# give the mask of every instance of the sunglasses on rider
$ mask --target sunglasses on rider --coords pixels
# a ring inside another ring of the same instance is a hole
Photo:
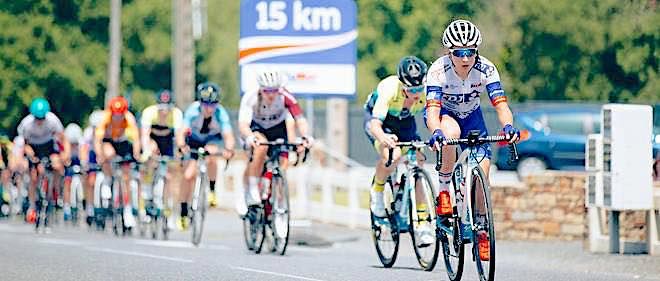
[[[217,102],[201,102],[201,105],[208,107],[213,107],[217,105]]]
[[[261,88],[261,92],[265,94],[275,94],[280,92],[280,89],[278,88]]]
[[[474,56],[477,52],[477,49],[475,48],[470,48],[466,49],[457,49],[451,50],[451,54],[456,57],[462,58],[465,57],[470,57]]]
[[[407,93],[412,94],[419,94],[423,92],[425,88],[425,86],[423,85],[418,85],[420,86],[405,87],[403,88]]]

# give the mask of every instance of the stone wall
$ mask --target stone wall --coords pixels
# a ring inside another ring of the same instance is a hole
[[[549,172],[544,174],[527,178],[524,183],[518,186],[492,186],[491,193],[493,203],[497,238],[505,240],[582,240],[586,238],[588,233],[586,216],[585,199],[585,191],[586,175],[582,173]],[[646,241],[646,214],[642,211],[627,211],[620,214],[620,237],[626,241]]]

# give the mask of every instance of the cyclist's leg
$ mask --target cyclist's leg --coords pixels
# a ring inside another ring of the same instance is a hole
[[[247,173],[248,183],[246,193],[246,203],[248,206],[255,205],[260,203],[260,195],[259,184],[261,175],[265,161],[267,156],[268,148],[267,146],[258,146],[252,150],[252,159],[248,164],[248,168]],[[254,132],[258,142],[264,142],[268,141],[267,137],[260,132]]]
[[[216,186],[218,163],[221,157],[212,155],[206,158],[207,162],[210,193],[208,197],[209,203],[213,206],[217,205],[216,194],[215,190]],[[209,136],[206,141],[205,150],[214,153],[220,152],[224,147],[222,135],[218,134],[218,135]]]
[[[170,166],[168,162],[167,169],[165,179],[166,184],[163,191],[163,202],[166,209],[171,212],[174,206],[174,198],[178,198],[178,191],[180,190],[174,188],[176,180],[180,172],[176,167],[179,165],[171,165]],[[161,155],[170,157],[170,159],[174,159],[174,144],[172,138],[163,139],[159,138],[151,138],[151,147],[157,148],[157,152]],[[167,221],[173,223],[172,219]],[[153,162],[153,164],[158,165],[160,164]]]
[[[112,175],[111,163],[112,159],[116,156],[116,151],[114,147],[111,139],[104,139],[102,145],[102,151],[96,153],[101,153],[103,156],[103,163],[98,163],[101,165],[104,176],[104,185],[110,186],[112,179]]]
[[[96,155],[92,148],[87,152],[88,156],[86,160],[86,166],[88,169],[85,178],[84,191],[84,195],[86,203],[86,211],[88,224],[91,224],[91,220],[94,216],[94,186],[96,182],[96,178],[98,170],[98,165],[96,159]]]
[[[131,227],[133,226],[135,222],[133,214],[132,198],[132,192],[130,182],[132,173],[130,165],[123,165],[121,166],[123,178],[122,192],[123,198],[120,199],[123,200],[124,212],[124,218],[126,226]],[[113,143],[114,148],[117,155],[125,159],[128,158],[132,158],[133,152],[133,144],[127,140],[122,141]]]
[[[488,133],[481,110],[479,109],[469,115],[464,121],[462,125],[463,130],[462,131],[461,138],[466,138],[470,130],[477,130],[481,132],[480,135],[483,136],[488,135]],[[477,148],[476,157],[481,160],[479,164],[484,171],[485,179],[484,177],[485,184],[489,184],[489,179],[490,159],[492,155],[491,149],[489,144],[483,144]],[[487,210],[483,201],[484,196],[482,190],[478,189],[474,199],[475,201],[475,206],[477,206],[477,210],[474,210],[477,215],[485,216]]]
[[[64,175],[63,201],[63,205],[64,219],[66,221],[70,219],[71,211],[71,206],[70,202],[71,196],[71,181],[73,173],[72,171],[73,161],[69,166],[65,166],[64,169],[65,170]]]
[[[199,155],[191,154],[191,159],[184,161],[184,170],[182,180],[179,191],[180,213],[180,218],[177,222],[179,228],[185,230],[187,225],[187,220],[189,208],[187,203],[191,200],[193,188],[195,183],[195,179],[198,173],[196,159],[197,161]],[[204,140],[198,139],[192,136],[186,138],[186,143],[191,150],[196,150],[206,144]]]
[[[383,217],[386,215],[384,205],[384,187],[387,176],[393,172],[401,156],[401,149],[397,147],[392,151],[392,162],[390,166],[386,167],[385,165],[389,156],[389,148],[385,145],[376,140],[374,140],[373,144],[380,157],[376,164],[376,171],[373,180],[370,192],[371,201],[370,207],[372,212],[379,217]]]

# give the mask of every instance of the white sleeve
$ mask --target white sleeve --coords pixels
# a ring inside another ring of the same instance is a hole
[[[241,124],[241,123],[246,124],[244,123],[250,124],[253,118],[255,104],[256,104],[258,92],[248,92],[243,96],[241,100],[239,112],[238,123]]]

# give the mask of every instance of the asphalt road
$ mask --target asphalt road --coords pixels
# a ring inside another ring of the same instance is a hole
[[[440,261],[432,272],[425,272],[419,269],[407,235],[404,235],[397,262],[392,269],[383,268],[379,262],[368,230],[355,230],[324,224],[301,222],[292,230],[292,242],[285,256],[270,254],[257,254],[247,251],[242,239],[242,226],[237,216],[229,212],[212,211],[208,218],[202,245],[194,248],[189,242],[190,232],[175,232],[169,241],[158,241],[134,237],[116,237],[110,233],[100,233],[82,228],[56,226],[50,234],[35,234],[32,227],[18,222],[0,220],[0,280],[264,280],[449,280]],[[643,255],[597,255],[585,253],[580,242],[521,242],[497,241],[496,280],[660,280],[660,258]],[[477,280],[473,262],[467,262],[463,280]]]

